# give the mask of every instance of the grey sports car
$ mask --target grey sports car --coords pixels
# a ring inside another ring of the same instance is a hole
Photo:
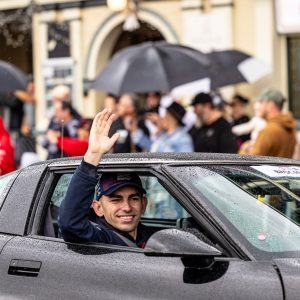
[[[60,235],[57,223],[59,207],[68,187],[71,177],[82,158],[60,159],[38,163],[0,178],[0,299],[7,299],[296,299],[300,297],[300,162],[294,160],[219,154],[130,154],[105,156],[98,169],[99,173],[115,171],[122,172],[136,172],[142,178],[149,204],[141,222],[155,230],[144,249],[103,244],[79,244],[64,242]]]

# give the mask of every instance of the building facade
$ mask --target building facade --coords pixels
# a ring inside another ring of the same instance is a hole
[[[275,87],[283,91],[290,98],[289,105],[294,114],[300,117],[300,61],[300,27],[291,32],[278,29],[278,11],[282,10],[280,1],[266,0],[131,0],[136,6],[136,13],[141,27],[134,31],[124,31],[123,27],[128,17],[125,11],[112,11],[107,5],[107,0],[36,0],[32,21],[32,60],[36,91],[38,102],[36,106],[36,124],[39,131],[45,130],[51,113],[51,101],[49,92],[55,84],[64,83],[71,86],[74,106],[85,116],[91,117],[101,108],[104,94],[90,89],[90,83],[99,73],[115,52],[127,46],[149,40],[164,40],[171,43],[181,43],[203,51],[219,50],[234,48],[244,51],[259,58],[272,66],[274,72],[252,84],[242,84],[224,89],[225,96],[237,91],[251,97],[257,95],[263,87]],[[0,11],[12,10],[29,5],[31,1],[23,0],[1,0]],[[300,1],[290,0],[300,6]]]

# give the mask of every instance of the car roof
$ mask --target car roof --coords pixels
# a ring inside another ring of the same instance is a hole
[[[104,155],[100,165],[105,164],[114,165],[121,165],[128,164],[132,165],[141,164],[147,165],[160,164],[202,164],[221,164],[244,165],[259,163],[260,164],[277,164],[300,165],[300,162],[297,160],[282,158],[263,156],[244,156],[236,154],[210,153],[134,153],[108,154]],[[58,167],[75,165],[79,165],[83,157],[71,157],[67,158],[60,158],[37,163],[38,164],[46,164],[52,167]]]

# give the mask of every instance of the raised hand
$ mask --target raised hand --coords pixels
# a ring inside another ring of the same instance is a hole
[[[89,144],[88,149],[84,157],[84,160],[89,163],[94,165],[98,165],[103,155],[111,150],[113,146],[119,137],[118,133],[114,134],[110,139],[108,135],[111,125],[115,118],[115,114],[112,114],[111,109],[105,109],[98,113],[95,117],[90,131]]]

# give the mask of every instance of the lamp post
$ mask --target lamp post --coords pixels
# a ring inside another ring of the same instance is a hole
[[[208,13],[211,12],[212,8],[212,4],[210,0],[203,0],[203,9],[204,13]]]
[[[117,12],[123,11],[127,8],[128,4],[128,0],[107,0],[107,5],[110,10]]]
[[[123,30],[128,31],[133,31],[139,28],[140,26],[139,22],[138,21],[138,16],[137,16],[139,4],[140,0],[107,0],[107,7],[111,10],[115,12],[123,12],[126,14],[126,18],[123,25]]]

